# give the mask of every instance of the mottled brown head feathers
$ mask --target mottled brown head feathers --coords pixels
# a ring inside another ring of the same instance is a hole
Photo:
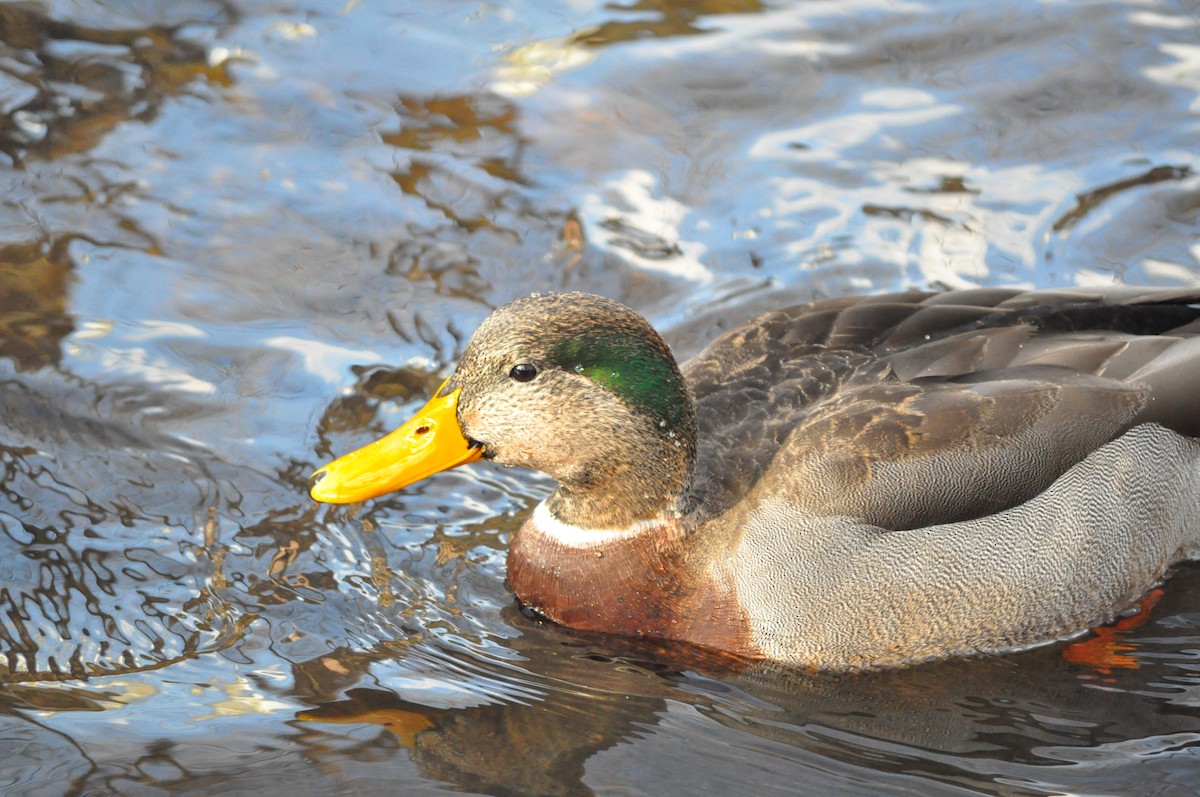
[[[596,528],[618,527],[674,509],[689,482],[694,456],[696,433],[692,406],[675,360],[660,336],[642,317],[620,304],[588,293],[532,295],[498,309],[477,329],[445,391],[462,388],[458,414],[465,435],[484,444],[489,457],[501,463],[537,468],[554,477],[562,486],[551,504],[556,516],[565,521]],[[512,374],[520,366],[520,380]]]

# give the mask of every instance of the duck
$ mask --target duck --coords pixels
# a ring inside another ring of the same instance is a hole
[[[553,622],[584,631],[680,642],[744,659],[817,670],[862,670],[953,657],[1006,653],[1076,637],[1128,610],[1179,563],[1200,558],[1200,290],[1123,287],[1031,290],[988,288],[829,298],[771,310],[722,334],[681,366],[652,324],[623,303],[578,291],[529,295],[495,309],[474,332],[453,372],[416,416],[390,434],[317,470],[309,480],[313,500],[353,504],[397,490],[444,470],[482,460],[543,471],[558,483],[510,539],[506,578],[520,605]]]

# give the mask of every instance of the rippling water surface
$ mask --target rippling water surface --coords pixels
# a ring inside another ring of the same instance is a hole
[[[696,655],[576,634],[521,617],[503,583],[508,536],[551,485],[543,476],[477,464],[353,510],[314,506],[303,487],[311,468],[398,423],[437,386],[488,309],[531,290],[584,289],[626,301],[654,320],[683,355],[761,306],[828,295],[915,287],[1200,284],[1200,12],[1194,0],[1107,2],[523,2],[25,0],[0,4],[0,792],[6,795],[414,794],[455,791],[490,794],[1193,794],[1200,777],[1200,569],[1182,568],[1142,614],[1088,644],[1122,645],[1110,666],[1094,666],[1079,644],[856,677],[726,671]]]

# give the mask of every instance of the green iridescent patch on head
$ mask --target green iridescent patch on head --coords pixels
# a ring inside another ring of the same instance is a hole
[[[670,358],[641,336],[626,332],[611,332],[570,337],[554,346],[553,353],[558,365],[566,370],[581,374],[618,397],[635,410],[654,418],[665,431],[678,430],[686,418],[686,403],[681,376]]]

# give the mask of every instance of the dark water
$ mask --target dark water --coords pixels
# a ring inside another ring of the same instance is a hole
[[[0,3],[0,793],[6,795],[415,794],[454,791],[492,794],[1189,795],[1200,781],[1200,568],[1183,568],[1119,638],[1115,666],[1096,667],[1074,646],[855,677],[729,672],[677,649],[637,648],[536,623],[520,616],[503,584],[507,537],[550,485],[542,476],[477,464],[352,511],[314,506],[303,489],[311,468],[399,423],[439,382],[488,308],[535,289],[587,289],[631,303],[664,329],[681,353],[693,352],[716,329],[774,302],[914,286],[1192,284],[1200,282],[1200,18],[1196,2],[750,2],[474,2],[62,0]]]

